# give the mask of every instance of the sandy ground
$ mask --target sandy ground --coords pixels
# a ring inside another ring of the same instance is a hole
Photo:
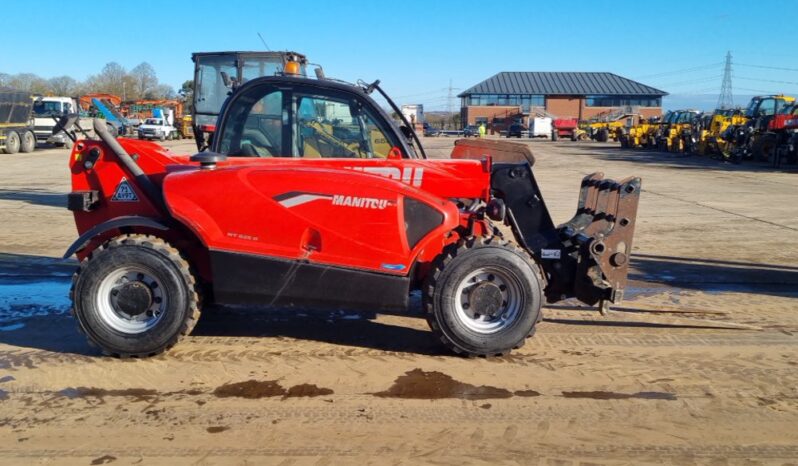
[[[574,211],[580,177],[597,170],[617,178],[635,174],[644,178],[628,300],[608,317],[562,305],[549,307],[534,339],[508,357],[487,360],[452,357],[436,344],[419,314],[418,298],[407,315],[208,308],[193,335],[164,356],[144,360],[119,360],[99,356],[76,331],[66,296],[73,263],[57,260],[76,235],[70,214],[63,207],[69,187],[66,151],[51,149],[27,155],[0,155],[0,463],[6,464],[432,464],[543,464],[547,465],[686,464],[798,464],[798,198],[796,174],[755,165],[727,166],[706,159],[621,150],[611,144],[530,142],[538,161],[535,171],[556,221],[565,221]],[[429,153],[447,155],[452,139],[425,140]],[[191,151],[192,144],[172,143],[174,150]]]

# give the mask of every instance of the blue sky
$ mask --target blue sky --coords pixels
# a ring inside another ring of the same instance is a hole
[[[423,103],[428,110],[445,109],[450,78],[456,93],[500,71],[610,71],[671,92],[665,106],[713,107],[721,84],[722,62],[727,49],[733,53],[735,104],[744,105],[749,95],[777,91],[798,93],[798,47],[793,36],[798,1],[676,1],[662,2],[608,1],[413,1],[208,1],[151,1],[125,2],[78,0],[69,2],[12,0],[4,2],[4,18],[30,18],[30,21],[4,21],[0,34],[3,51],[0,73],[32,72],[47,78],[66,74],[81,79],[98,72],[106,62],[115,61],[129,69],[145,60],[154,66],[161,81],[176,87],[192,76],[191,52],[200,51],[264,49],[256,33],[261,32],[271,50],[297,50],[324,67],[327,75],[351,81],[381,79],[384,88],[401,103]]]

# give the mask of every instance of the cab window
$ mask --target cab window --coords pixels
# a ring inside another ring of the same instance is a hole
[[[361,105],[360,101],[353,96],[339,95],[323,95],[294,93],[295,121],[293,151],[295,157],[310,158],[386,158],[391,150],[392,145],[369,111]]]
[[[758,110],[758,115],[770,116],[776,113],[776,100],[771,98],[767,99],[763,99],[760,104]]]
[[[265,157],[276,157],[282,155],[283,131],[283,92],[269,87],[265,92],[254,92],[243,95],[234,102],[229,111],[227,120],[222,131],[219,148],[219,152],[232,156]]]

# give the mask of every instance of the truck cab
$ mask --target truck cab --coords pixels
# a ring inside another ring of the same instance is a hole
[[[58,147],[71,147],[72,142],[63,131],[53,134],[53,130],[56,124],[56,119],[68,114],[78,113],[78,106],[75,100],[69,97],[49,96],[36,99],[33,104],[34,124],[34,132],[37,143],[46,143],[53,144]]]

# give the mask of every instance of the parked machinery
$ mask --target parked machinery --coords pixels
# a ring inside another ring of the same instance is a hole
[[[32,111],[34,100],[30,93],[12,89],[5,88],[0,90],[0,150],[10,154],[21,152],[25,153],[34,151],[36,144]]]
[[[785,107],[795,102],[795,97],[781,95],[770,95],[766,96],[756,96],[751,99],[739,124],[728,126],[721,136],[725,143],[723,150],[724,159],[736,162],[746,159],[767,160],[770,141],[765,140],[759,141],[761,136],[767,132],[770,121]]]
[[[628,133],[628,129],[634,126],[641,120],[641,115],[636,113],[621,113],[604,117],[599,117],[580,125],[580,129],[577,133],[577,139],[591,139],[599,142],[620,141],[622,137]]]
[[[656,148],[656,137],[663,120],[662,116],[647,119],[641,119],[638,124],[629,127],[627,131],[620,136],[619,139],[622,148]]]
[[[741,109],[719,109],[710,114],[705,114],[695,121],[693,127],[694,134],[696,134],[696,142],[690,151],[703,155],[721,155],[726,148],[727,142],[720,137],[729,126],[744,124],[745,118]]]
[[[793,165],[798,163],[798,119],[793,112],[792,117],[784,121],[783,128],[783,134],[780,145],[775,150],[773,164],[776,168],[785,162]],[[793,108],[796,108],[794,103]]]
[[[767,160],[772,162],[776,167],[784,162],[791,163],[795,163],[795,150],[789,150],[789,145],[798,123],[798,103],[794,102],[793,103],[782,107],[768,122],[767,131],[758,138],[754,144],[752,150],[757,158],[763,161]],[[787,150],[782,150],[786,146]]]
[[[656,139],[657,143],[657,147],[660,151],[664,151],[677,153],[684,152],[691,143],[692,137],[693,122],[698,118],[700,112],[696,110],[679,110],[669,113],[660,128]]]

